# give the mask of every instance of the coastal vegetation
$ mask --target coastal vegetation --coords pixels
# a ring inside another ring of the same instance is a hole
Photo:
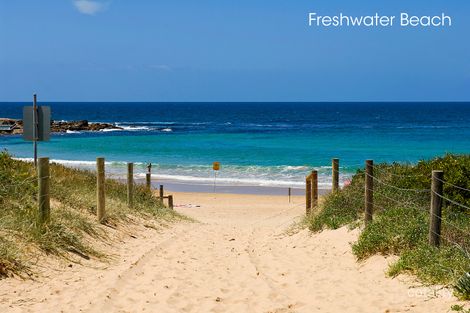
[[[352,245],[353,252],[359,260],[363,260],[375,254],[390,255],[398,255],[399,259],[389,268],[389,274],[393,276],[403,273],[415,274],[422,282],[429,284],[441,284],[453,286],[457,296],[463,299],[470,299],[470,167],[470,155],[448,155],[430,160],[422,161],[414,165],[408,164],[379,164],[374,166],[374,220],[363,228],[357,242]],[[319,208],[306,220],[311,231],[319,231],[323,229],[335,229],[345,225],[352,227],[360,227],[364,214],[364,170],[358,170],[349,184],[340,191],[327,195]],[[439,249],[428,244],[429,220],[430,220],[431,174],[432,170],[444,170],[444,182],[441,242]]]
[[[57,164],[50,164],[50,179],[51,215],[50,222],[44,225],[38,224],[38,214],[37,197],[38,187],[36,170],[31,163],[15,160],[6,152],[1,152],[0,158],[0,277],[15,273],[21,275],[31,272],[31,267],[39,255],[46,254],[67,258],[74,256],[87,259],[91,257],[106,258],[107,256],[92,243],[98,240],[107,241],[107,229],[115,228],[138,221],[144,221],[149,227],[158,228],[183,217],[165,207],[142,186],[135,186],[133,208],[127,206],[126,185],[118,181],[106,179],[106,198],[107,208],[106,219],[103,226],[96,221],[96,176],[92,172],[68,168]]]

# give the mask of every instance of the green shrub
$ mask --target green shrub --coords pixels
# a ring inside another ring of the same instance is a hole
[[[463,305],[456,304],[451,306],[451,310],[455,312],[466,313],[470,313],[470,309],[466,309],[464,305]]]
[[[364,182],[363,175],[357,175],[353,177],[350,185],[344,188],[342,192],[333,193],[325,197],[319,211],[314,212],[308,219],[307,224],[310,230],[315,231],[319,231],[325,228],[336,229],[342,226],[350,223],[358,219],[363,203],[364,188],[363,186]]]
[[[433,284],[442,284],[449,285],[456,281],[470,264],[470,260],[460,248],[453,246],[444,246],[440,248],[435,248],[425,244],[420,244],[413,249],[403,250],[398,261],[391,265],[388,273],[393,276],[403,273],[409,273],[417,276],[422,282]]]
[[[441,158],[436,158],[430,161],[422,161],[417,164],[416,171],[420,173],[431,173],[432,170],[444,170],[444,179],[447,183],[444,186],[444,195],[449,198],[470,208],[470,191],[467,191],[453,187],[452,185],[459,186],[464,188],[470,190],[470,155],[458,155],[448,154]],[[466,209],[450,203],[446,205],[453,210],[456,211],[464,212]]]
[[[398,254],[402,252],[413,248],[427,241],[428,225],[427,216],[426,212],[419,208],[413,207],[396,207],[385,211],[376,216],[375,220],[361,233],[358,240],[353,246],[353,252],[359,259],[363,259],[374,254]]]
[[[466,298],[468,280],[464,275],[470,267],[470,210],[449,201],[443,201],[441,240],[441,249],[428,246],[428,234],[431,179],[431,170],[443,170],[445,182],[443,196],[465,206],[470,207],[470,183],[470,155],[454,155],[448,154],[443,157],[419,162],[415,165],[394,163],[390,164],[375,164],[374,169],[374,219],[363,230],[353,248],[353,252],[360,260],[375,254],[398,254],[401,258],[389,268],[392,276],[406,271],[418,276],[423,282],[448,284],[455,283],[456,293],[461,297]],[[310,229],[316,231],[326,228],[337,228],[363,218],[364,184],[364,173],[359,171],[353,178],[351,185],[336,193],[327,195],[318,213],[306,220]]]

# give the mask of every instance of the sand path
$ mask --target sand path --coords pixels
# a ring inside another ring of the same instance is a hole
[[[250,196],[199,194],[176,194],[177,211],[197,219],[199,223],[183,223],[155,235],[155,230],[144,230],[134,239],[123,240],[118,253],[119,259],[104,270],[88,266],[53,272],[39,282],[8,280],[0,283],[0,312],[19,312],[208,312],[448,312],[454,300],[446,290],[434,291],[425,287],[412,288],[401,280],[387,278],[385,274],[388,260],[382,257],[375,257],[362,264],[357,263],[351,253],[350,243],[356,239],[358,231],[349,231],[345,228],[313,235],[304,230],[292,234],[286,230],[303,214],[302,197],[295,197],[290,205],[284,196]]]

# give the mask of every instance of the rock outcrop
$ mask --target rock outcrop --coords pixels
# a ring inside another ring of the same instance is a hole
[[[100,131],[106,129],[121,129],[123,128],[107,123],[91,123],[86,120],[81,120],[79,121],[63,121],[55,122],[55,121],[51,123],[51,131],[54,132],[79,131]]]
[[[78,121],[51,121],[51,132],[59,133],[63,133],[69,131],[99,131],[107,129],[121,129],[123,128],[107,123],[91,123],[86,120],[82,120]],[[23,123],[21,120],[17,120],[8,118],[0,118],[0,134],[4,135],[23,134]]]

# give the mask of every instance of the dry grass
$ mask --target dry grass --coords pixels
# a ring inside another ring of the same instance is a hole
[[[86,258],[91,257],[104,258],[103,253],[94,248],[84,236],[98,240],[106,240],[106,226],[117,227],[121,224],[131,222],[133,215],[142,218],[150,224],[166,224],[184,218],[160,204],[152,195],[141,186],[135,186],[135,204],[133,208],[127,208],[126,184],[111,180],[106,180],[106,204],[107,212],[105,225],[100,225],[96,220],[96,177],[94,173],[69,168],[56,164],[51,164],[51,218],[49,223],[41,226],[37,221],[37,181],[34,167],[30,163],[14,160],[4,151],[0,156],[0,225],[0,277],[15,274],[21,275],[29,273],[36,253],[44,253],[60,257],[68,257],[71,253]]]

